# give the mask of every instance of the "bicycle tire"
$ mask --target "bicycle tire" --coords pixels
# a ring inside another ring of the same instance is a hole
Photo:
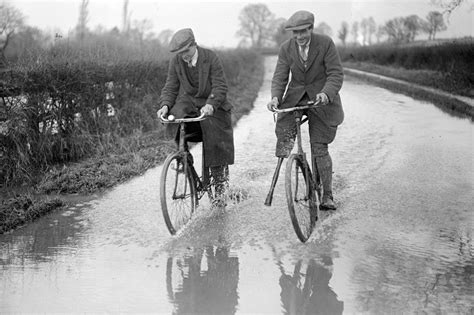
[[[186,169],[183,164],[183,153],[177,152],[167,157],[164,163],[160,181],[160,190],[161,208],[166,225],[170,233],[174,235],[189,222],[194,212],[196,205],[196,191],[190,167],[189,163]]]
[[[319,216],[319,208],[316,195],[314,189],[311,179],[311,172],[307,163],[302,157],[296,154],[291,154],[287,162],[285,177],[285,187],[288,207],[293,227],[300,241],[304,243],[309,239]]]

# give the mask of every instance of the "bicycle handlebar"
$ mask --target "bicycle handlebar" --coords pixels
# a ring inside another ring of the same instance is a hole
[[[201,115],[197,117],[187,118],[181,118],[170,120],[164,117],[165,116],[160,116],[160,119],[165,123],[181,123],[194,122],[198,122],[203,120],[206,119],[206,115],[203,113],[201,113]]]
[[[293,112],[294,111],[317,107],[320,102],[310,101],[306,103],[308,104],[307,105],[281,109],[276,109],[275,108],[274,113],[276,113]]]

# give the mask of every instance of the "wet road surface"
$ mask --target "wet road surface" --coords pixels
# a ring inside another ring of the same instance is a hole
[[[9,234],[0,236],[0,313],[50,312],[116,312],[193,313],[273,313],[350,314],[417,313],[464,314],[473,312],[474,251],[472,242],[473,222],[473,123],[467,119],[451,117],[430,104],[422,102],[347,78],[341,92],[346,118],[330,148],[334,163],[334,189],[338,210],[326,214],[309,241],[302,245],[294,234],[287,211],[282,175],[276,189],[272,207],[263,206],[276,162],[273,155],[275,142],[273,117],[264,106],[269,99],[270,81],[276,58],[266,59],[266,79],[252,113],[242,119],[235,130],[236,164],[230,169],[232,192],[246,197],[231,203],[225,212],[201,207],[192,223],[176,237],[171,237],[165,227],[159,206],[160,166],[102,195],[78,202],[68,209],[54,213]],[[198,147],[193,151],[196,158],[201,154]]]

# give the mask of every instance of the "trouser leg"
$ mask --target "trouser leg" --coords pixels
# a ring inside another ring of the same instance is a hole
[[[328,150],[328,144],[320,143],[312,143],[311,148],[312,146],[313,159],[314,157],[317,167],[317,171],[321,180],[323,188],[322,206],[331,209],[335,209],[333,200],[332,187],[332,160]]]
[[[296,127],[295,121],[294,117],[292,113],[283,113],[278,115],[278,119],[276,124],[275,131],[277,138],[276,148],[275,155],[280,158],[285,158],[289,156],[294,146],[297,132]]]
[[[228,165],[223,165],[219,166],[214,166],[210,167],[211,175],[214,181],[215,194],[214,195],[214,205],[221,206],[225,206],[226,202],[226,192],[228,188],[229,184],[229,170]]]

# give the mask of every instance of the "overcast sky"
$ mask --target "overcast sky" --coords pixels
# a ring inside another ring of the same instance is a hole
[[[193,1],[175,0],[171,1],[155,0],[129,0],[129,9],[132,21],[146,19],[150,20],[153,25],[153,31],[158,34],[161,30],[168,29],[177,30],[181,28],[191,27],[195,34],[197,42],[207,47],[232,47],[238,45],[239,39],[236,34],[239,28],[239,15],[243,7],[252,3],[261,3],[266,4],[270,11],[277,17],[287,18],[294,12],[298,10],[308,10],[315,14],[316,24],[323,21],[330,25],[335,37],[343,20],[350,24],[355,21],[359,21],[363,18],[372,16],[378,25],[383,24],[391,18],[416,14],[425,19],[428,12],[440,9],[430,4],[430,0],[368,0],[284,1],[237,1],[233,0],[215,1]],[[77,24],[80,0],[5,0],[21,11],[26,17],[27,24],[48,31],[60,30],[64,35]],[[108,29],[121,26],[123,0],[89,0],[89,18],[88,27],[93,30],[97,25],[101,25]],[[460,7],[451,15],[447,31],[441,33],[436,37],[443,38],[473,36],[473,20],[472,0],[465,0],[464,5]]]

